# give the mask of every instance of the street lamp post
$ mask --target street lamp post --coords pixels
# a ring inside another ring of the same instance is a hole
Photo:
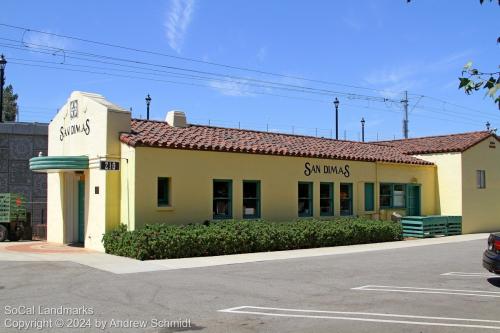
[[[334,104],[336,113],[336,118],[335,116],[336,122],[336,140],[338,140],[338,111],[339,103],[338,98],[335,98]]]
[[[362,130],[362,142],[365,142],[365,123],[364,116],[361,120]]]
[[[147,106],[147,120],[151,119],[150,118],[150,104],[152,99],[151,98],[149,94],[148,94],[146,98],[145,99]]]
[[[3,122],[3,100],[4,82],[4,70],[6,66],[7,62],[5,59],[3,53],[0,57],[0,123]]]

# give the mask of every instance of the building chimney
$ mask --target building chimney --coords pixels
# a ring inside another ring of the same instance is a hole
[[[167,114],[166,119],[165,119],[168,124],[173,127],[178,127],[183,128],[187,127],[187,122],[185,113],[181,111],[177,111],[175,110],[173,111],[169,111]]]

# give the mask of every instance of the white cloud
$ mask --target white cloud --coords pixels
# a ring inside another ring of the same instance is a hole
[[[272,81],[276,83],[276,86],[271,84],[263,83],[261,87],[256,91],[254,86],[255,82],[251,79],[228,79],[221,81],[214,80],[209,82],[209,86],[213,88],[224,95],[231,96],[254,96],[259,93],[270,94],[279,94],[283,92],[277,88],[284,85],[286,88],[290,87],[290,89],[299,89],[305,85],[304,80],[290,77],[294,75],[284,74],[285,76]],[[254,79],[260,79],[265,80],[265,78],[257,78]]]
[[[361,31],[362,27],[361,23],[352,18],[344,17],[342,20],[343,23],[347,26],[353,30],[357,31]]]
[[[267,47],[263,46],[261,47],[260,47],[258,51],[256,56],[259,62],[263,62],[265,59],[267,55]]]
[[[420,61],[410,64],[374,70],[365,77],[364,81],[373,87],[381,90],[381,95],[388,98],[399,98],[403,90],[413,90],[418,89],[428,82],[427,77],[435,76],[440,72],[445,72],[449,70],[454,70],[458,73],[467,59],[473,53],[469,50],[463,50],[440,57],[433,61],[426,62]]]
[[[246,85],[244,81],[238,80],[240,81],[227,80],[229,81],[213,81],[209,82],[209,86],[213,88],[222,94],[228,96],[251,96],[255,95],[248,90],[248,85]]]
[[[468,59],[474,53],[470,50],[463,50],[465,51],[456,52],[443,57],[432,63],[428,64],[427,69],[432,71],[437,70],[444,70],[452,68],[462,69],[463,64],[464,66]]]
[[[365,79],[366,82],[373,85],[383,85],[400,83],[403,80],[411,76],[416,72],[415,69],[409,66],[401,66],[399,67],[394,67],[390,69],[379,69],[371,72]]]
[[[25,45],[31,48],[38,49],[45,48],[62,49],[66,49],[70,43],[67,39],[48,34],[33,32],[30,31],[25,34],[23,41]],[[47,29],[46,31],[50,33]]]
[[[178,53],[180,53],[182,48],[186,32],[190,24],[194,10],[194,0],[171,0],[171,5],[167,13],[165,22],[163,23],[166,30],[166,36],[169,46]]]
[[[383,97],[394,99],[397,99],[402,97],[402,92],[405,91],[418,89],[418,87],[422,86],[423,82],[424,81],[418,80],[406,80],[387,86],[382,89],[380,93]]]
[[[415,78],[415,76],[418,72],[418,67],[402,66],[400,67],[396,67],[389,69],[376,70],[369,74],[364,80],[369,84],[381,90],[380,94],[385,97],[392,98],[401,97],[401,91],[413,89],[418,86],[423,82],[420,80]]]

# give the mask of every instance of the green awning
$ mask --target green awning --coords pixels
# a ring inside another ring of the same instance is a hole
[[[42,156],[38,157],[30,158],[30,170],[37,172],[53,172],[76,171],[82,171],[88,169],[89,165],[89,161],[88,156]]]

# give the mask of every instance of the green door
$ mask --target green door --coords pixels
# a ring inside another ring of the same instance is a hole
[[[84,243],[84,211],[85,189],[85,182],[81,180],[79,181],[78,182],[78,242],[80,243]]]
[[[412,216],[420,216],[421,214],[420,199],[420,185],[412,184],[408,184],[407,187],[407,215]]]

